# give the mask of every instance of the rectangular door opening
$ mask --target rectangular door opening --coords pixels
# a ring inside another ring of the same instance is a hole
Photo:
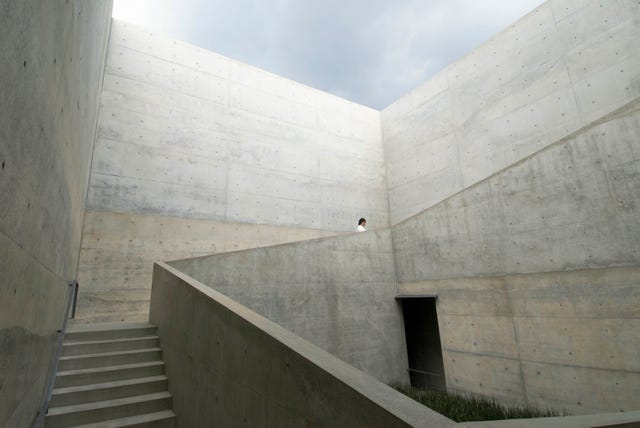
[[[404,319],[409,367],[410,382],[413,387],[430,390],[446,391],[444,367],[436,308],[436,297],[405,297],[401,298]]]

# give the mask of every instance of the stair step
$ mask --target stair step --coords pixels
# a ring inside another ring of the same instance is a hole
[[[175,413],[170,410],[163,411],[128,417],[95,423],[77,426],[73,428],[118,428],[122,427],[139,428],[175,428]]]
[[[109,421],[115,419],[124,418],[162,411],[171,409],[172,398],[169,392],[165,391],[155,393],[123,398],[59,407],[50,407],[45,420],[45,428],[69,427],[77,425]]]
[[[147,361],[152,361],[161,359],[161,348],[147,348],[128,351],[105,352],[101,353],[68,356],[60,357],[58,365],[58,370],[63,371],[101,367],[135,363]]]
[[[102,323],[100,324],[71,324],[67,329],[65,335],[65,341],[69,340],[74,341],[91,341],[117,339],[150,336],[156,335],[157,327],[147,323]]]
[[[164,373],[164,362],[160,360],[145,362],[104,367],[63,371],[59,371],[56,375],[54,386],[56,388],[63,388],[67,387],[107,382],[160,375]]]
[[[53,389],[52,395],[49,407],[58,407],[97,401],[102,401],[139,395],[144,395],[157,392],[166,391],[168,387],[168,381],[165,375],[123,380]]]
[[[70,340],[65,339],[62,348],[62,356],[67,356],[99,353],[104,352],[150,348],[159,347],[159,337],[153,336],[147,336],[132,338],[84,341]]]

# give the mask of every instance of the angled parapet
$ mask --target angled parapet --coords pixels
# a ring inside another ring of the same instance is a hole
[[[387,427],[451,427],[454,422],[423,406],[314,345],[209,287],[165,264],[155,264],[150,320],[157,325],[170,384],[178,424],[191,427],[208,427],[213,423],[225,426],[346,426]]]
[[[170,265],[242,304],[363,371],[385,382],[407,382],[407,357],[400,305],[394,300],[396,289],[390,230],[384,230],[338,236],[169,262]]]

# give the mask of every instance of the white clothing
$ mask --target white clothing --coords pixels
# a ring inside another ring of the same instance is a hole
[[[356,232],[365,232],[366,230],[364,226],[360,225],[358,225],[356,229]]]

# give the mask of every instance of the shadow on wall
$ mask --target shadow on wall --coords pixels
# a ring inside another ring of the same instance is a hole
[[[44,1],[0,1],[0,184],[0,426],[17,427],[30,426],[44,400],[46,380],[53,356],[58,331],[62,326],[69,281],[76,278],[77,266],[89,173],[111,16],[111,1]]]

